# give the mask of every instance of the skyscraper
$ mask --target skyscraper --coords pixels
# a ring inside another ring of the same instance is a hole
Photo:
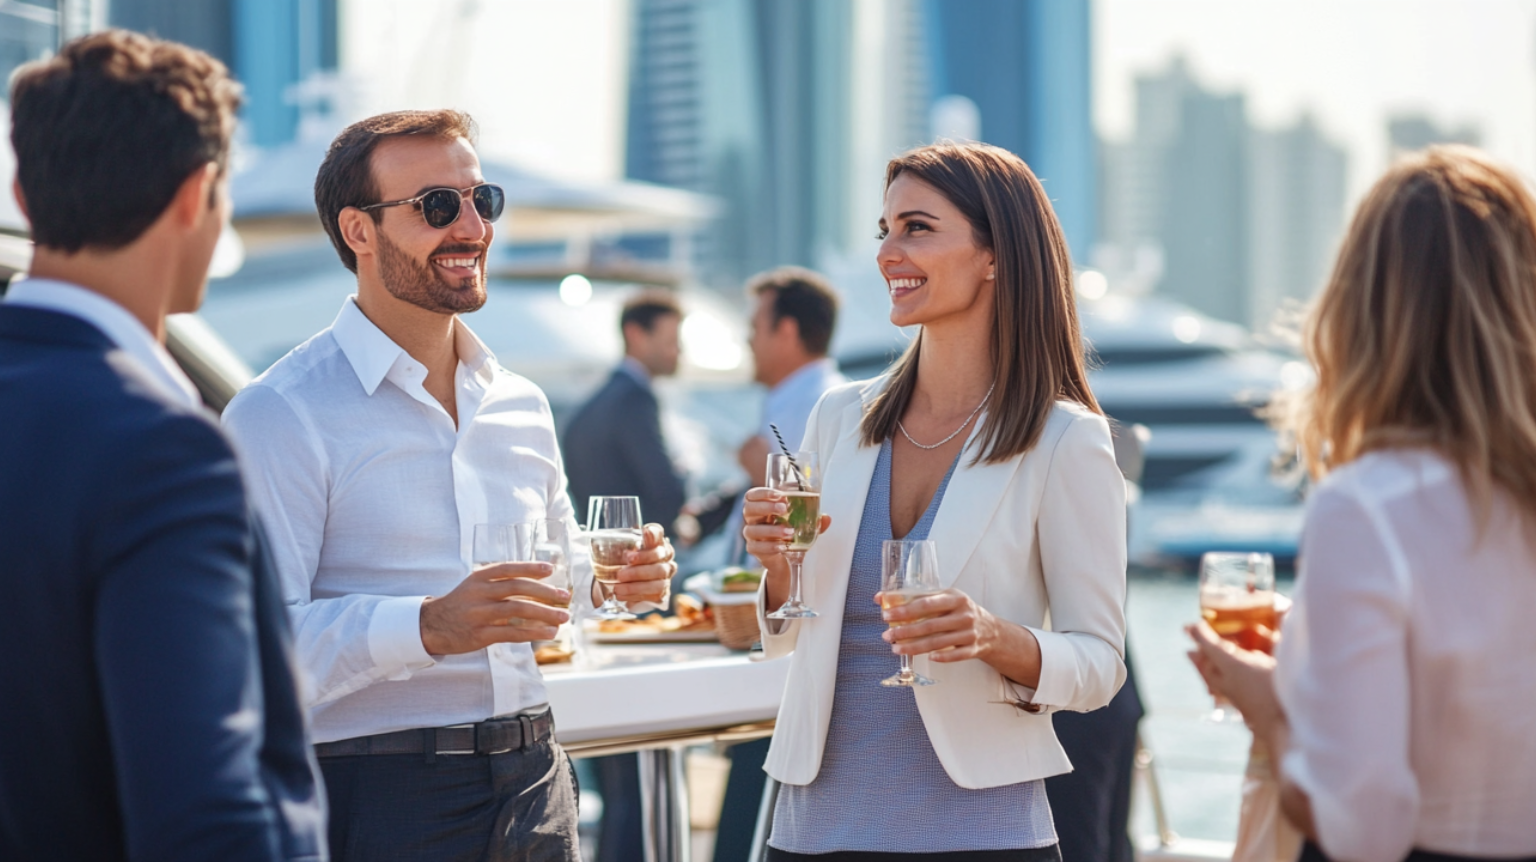
[[[1097,171],[1091,115],[1091,12],[1089,0],[926,0],[925,11],[933,72],[931,85],[933,96],[961,95],[975,103],[980,119],[979,139],[1019,154],[1041,179],[1057,212],[1075,256],[1085,261],[1097,237]]]
[[[625,169],[629,177],[712,194],[722,201],[725,212],[700,240],[701,271],[718,285],[733,284],[752,271],[784,263],[815,265],[819,239],[841,234],[849,132],[849,60],[854,0],[636,0],[634,8]]]
[[[292,141],[298,128],[300,109],[290,92],[292,87],[319,72],[336,69],[338,57],[337,0],[111,0],[110,25],[136,30],[185,43],[209,52],[229,66],[245,88],[246,103],[241,117],[250,141],[259,146],[272,146]]]
[[[1249,132],[1243,95],[1208,92],[1195,81],[1181,57],[1160,74],[1139,76],[1136,82],[1136,127],[1131,141],[1104,145],[1105,173],[1115,184],[1105,190],[1103,226],[1106,240],[1125,247],[1154,244],[1162,249],[1163,271],[1159,291],[1215,317],[1245,324],[1250,319],[1249,242]]]
[[[1463,144],[1473,146],[1481,146],[1481,136],[1476,126],[1466,125],[1456,128],[1443,127],[1427,116],[1420,114],[1397,114],[1388,119],[1389,162],[1406,153],[1423,149],[1435,144]]]
[[[1304,115],[1288,128],[1252,132],[1251,212],[1249,227],[1252,273],[1252,298],[1248,323],[1260,331],[1272,323],[1276,312],[1288,300],[1309,300],[1324,283],[1343,232],[1347,157],[1343,148],[1327,139],[1310,115]]]
[[[1094,239],[1096,195],[1089,94],[1088,0],[635,0],[626,153],[628,176],[712,194],[723,201],[726,212],[698,243],[701,269],[711,283],[728,287],[750,272],[787,262],[810,266],[865,253],[879,212],[885,162],[902,151],[930,141],[929,109],[940,96],[965,96],[978,108],[981,138],[1021,154],[1041,176],[1066,226],[1069,241],[1081,255]]]

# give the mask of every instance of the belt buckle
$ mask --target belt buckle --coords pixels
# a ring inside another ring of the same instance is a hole
[[[482,755],[496,755],[520,750],[527,737],[520,722],[516,723],[504,720],[493,720],[475,724],[475,752]]]
[[[477,753],[477,744],[479,735],[477,726],[473,725],[456,725],[445,729],[449,729],[466,728],[471,730],[472,740],[471,747],[467,749],[444,749],[437,747],[436,740],[438,735],[437,731],[434,731],[434,745],[435,753],[441,755],[473,755]]]

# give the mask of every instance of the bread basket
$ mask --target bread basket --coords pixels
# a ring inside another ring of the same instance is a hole
[[[732,649],[747,650],[759,641],[760,637],[756,611],[758,598],[756,589],[740,591],[726,591],[722,589],[722,577],[742,570],[730,570],[712,576],[707,587],[700,588],[699,592],[713,610],[717,635],[722,645]]]

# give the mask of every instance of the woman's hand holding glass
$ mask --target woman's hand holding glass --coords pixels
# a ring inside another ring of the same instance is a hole
[[[988,658],[1004,640],[1002,622],[960,590],[952,588],[923,596],[883,611],[883,619],[889,624],[901,623],[886,630],[882,637],[892,645],[893,654],[906,656],[928,654],[931,661],[952,662]],[[880,606],[883,593],[875,595],[875,603]]]
[[[794,536],[794,529],[780,520],[789,515],[788,497],[784,492],[766,487],[751,488],[745,493],[743,509],[743,534],[747,551],[762,563],[766,571],[766,607],[776,608],[787,602],[790,592],[790,571],[788,561],[784,555],[786,545]],[[819,519],[819,534],[824,534],[830,526],[831,517],[822,513]]]

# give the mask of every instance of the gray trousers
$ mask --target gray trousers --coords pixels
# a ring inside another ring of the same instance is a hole
[[[572,764],[557,744],[547,741],[516,752],[494,755],[368,755],[319,758],[329,802],[331,860],[342,862],[580,862],[577,833],[577,784]]]

